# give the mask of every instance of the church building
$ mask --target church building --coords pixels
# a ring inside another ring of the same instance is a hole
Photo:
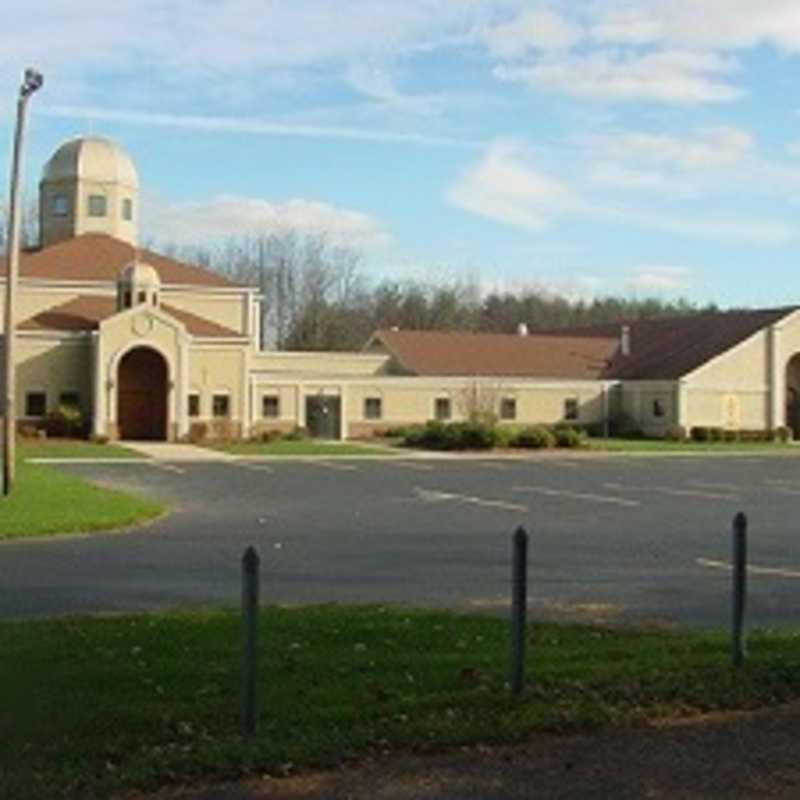
[[[710,314],[576,330],[498,335],[390,330],[376,331],[360,353],[277,352],[260,349],[261,299],[256,288],[236,284],[214,272],[138,247],[140,196],[136,166],[120,146],[104,138],[83,137],[63,143],[45,165],[40,184],[40,247],[22,253],[17,301],[17,417],[21,424],[38,425],[59,406],[78,407],[94,435],[114,439],[172,440],[208,437],[251,437],[270,430],[289,431],[299,427],[325,438],[366,437],[390,428],[434,419],[461,420],[477,410],[491,410],[504,422],[553,424],[562,420],[601,429],[622,415],[650,435],[663,436],[678,427],[706,426],[740,430],[797,429],[800,386],[800,309],[795,307]]]

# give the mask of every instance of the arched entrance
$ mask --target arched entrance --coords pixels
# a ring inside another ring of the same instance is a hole
[[[794,439],[800,438],[800,354],[797,354],[789,360],[786,370],[786,426],[792,430]]]
[[[117,419],[120,438],[132,440],[167,440],[167,397],[168,369],[164,358],[156,351],[147,347],[138,347],[125,354],[119,363],[117,384],[118,388],[118,410]]]

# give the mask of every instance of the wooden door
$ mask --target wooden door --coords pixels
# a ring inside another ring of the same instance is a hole
[[[120,362],[118,373],[118,415],[119,435],[121,439],[138,440],[165,440],[167,431],[167,367],[162,355],[149,348],[141,347],[128,352]]]

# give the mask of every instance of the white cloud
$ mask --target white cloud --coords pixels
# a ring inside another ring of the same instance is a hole
[[[624,101],[656,101],[666,103],[689,105],[732,101],[741,95],[741,91],[726,80],[726,76],[735,71],[736,65],[732,60],[714,53],[683,50],[666,50],[642,54],[638,51],[602,50],[583,55],[570,54],[561,57],[547,58],[523,65],[499,64],[494,69],[494,75],[500,80],[525,84],[533,87],[582,97]]]
[[[478,142],[432,135],[363,128],[277,122],[255,118],[185,115],[166,113],[141,112],[132,110],[79,106],[60,106],[54,105],[37,109],[36,113],[45,116],[72,119],[80,119],[156,127],[169,127],[222,132],[258,135],[343,139],[416,145],[464,148],[474,148],[480,146]]]
[[[540,171],[530,150],[520,143],[499,140],[491,145],[480,162],[465,171],[447,193],[447,199],[451,204],[475,214],[516,227],[536,231],[544,229],[553,217],[568,210],[573,204],[573,194],[565,183]]]
[[[268,200],[227,195],[221,195],[202,202],[165,203],[150,199],[143,223],[144,234],[160,241],[191,244],[219,241],[232,237],[296,231],[300,233],[322,234],[329,238],[333,245],[341,245],[367,251],[379,250],[392,245],[392,237],[375,218],[362,212],[338,208],[322,202],[300,199],[277,203]]]
[[[787,154],[793,158],[800,158],[800,140],[794,140],[796,141],[789,142],[786,146],[786,150]]]
[[[730,127],[712,127],[698,130],[694,136],[681,137],[668,135],[633,132],[595,137],[588,142],[612,158],[661,164],[689,171],[725,168],[739,163],[754,151],[755,143],[752,135],[745,131]]]
[[[484,28],[480,34],[491,54],[500,58],[517,58],[525,55],[532,50],[558,50],[570,48],[579,42],[583,36],[581,28],[569,21],[564,17],[545,7],[540,7],[525,11],[513,20]]]
[[[633,276],[627,282],[628,287],[635,291],[648,292],[662,292],[688,290],[691,286],[692,271],[684,267],[652,265],[637,267]]]
[[[657,171],[631,168],[614,162],[602,162],[590,167],[587,177],[590,182],[600,186],[628,191],[651,191],[687,194],[694,193],[695,189],[689,184],[678,182],[669,176]]]
[[[634,5],[629,2],[614,2],[609,11],[600,14],[593,29],[593,35],[598,41],[638,45],[665,43],[672,46],[723,49],[741,49],[766,44],[790,51],[800,51],[800,19],[796,0],[701,0],[641,0]]]

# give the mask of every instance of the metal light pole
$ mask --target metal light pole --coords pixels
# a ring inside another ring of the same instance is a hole
[[[5,405],[4,410],[3,463],[3,493],[9,495],[13,487],[15,475],[15,393],[14,308],[19,262],[21,219],[20,208],[22,151],[28,99],[43,85],[43,76],[37,70],[30,68],[25,71],[19,93],[10,182],[10,199],[5,299],[4,360]]]

